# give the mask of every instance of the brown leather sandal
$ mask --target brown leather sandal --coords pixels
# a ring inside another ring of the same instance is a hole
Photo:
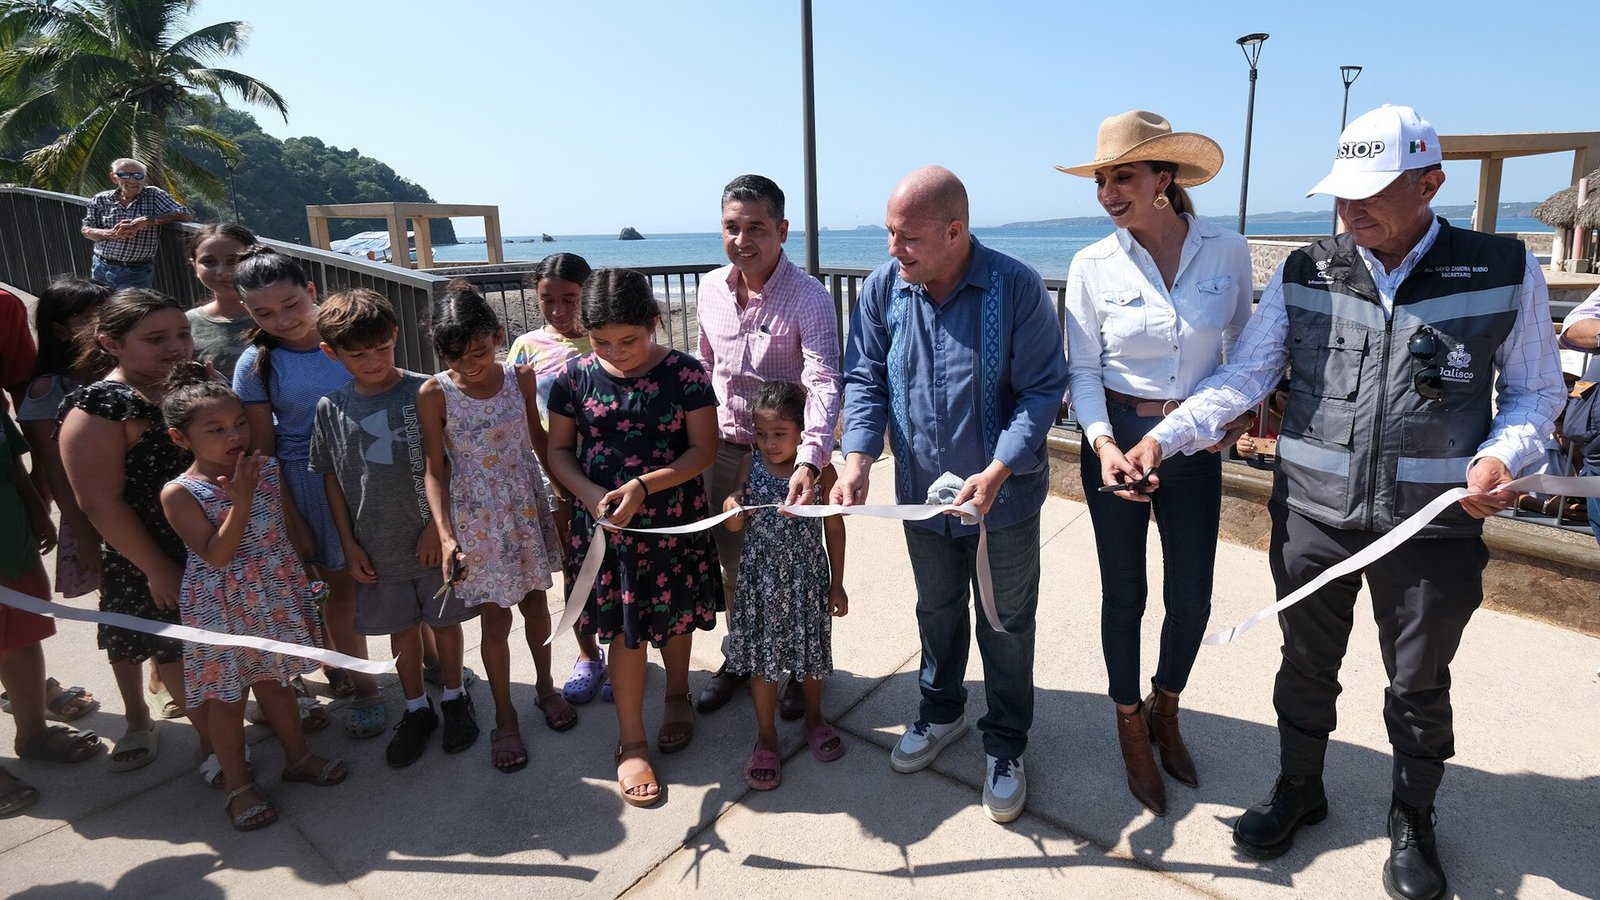
[[[665,703],[666,711],[679,704],[688,714],[680,718],[674,718],[664,713],[663,721],[657,735],[659,752],[670,754],[681,751],[689,745],[694,735],[695,717],[692,695],[686,692],[682,697],[668,697]]]
[[[652,768],[648,767],[643,772],[632,775],[618,777],[619,790],[624,801],[634,807],[647,808],[656,804],[662,797],[661,787]],[[625,757],[635,756],[648,759],[648,741],[636,741],[626,744],[619,745],[614,753],[615,761],[619,766]],[[639,794],[631,793],[634,789],[647,786],[652,784],[657,785],[657,792],[653,794]]]

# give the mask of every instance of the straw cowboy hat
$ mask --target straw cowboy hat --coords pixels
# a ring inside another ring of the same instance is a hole
[[[1175,179],[1180,186],[1191,187],[1205,183],[1215,176],[1223,162],[1223,152],[1215,141],[1197,133],[1173,131],[1167,119],[1150,111],[1134,110],[1105,119],[1099,127],[1096,146],[1096,158],[1090,162],[1072,166],[1055,166],[1058,171],[1091,179],[1097,169],[1139,161],[1172,163],[1179,167]]]

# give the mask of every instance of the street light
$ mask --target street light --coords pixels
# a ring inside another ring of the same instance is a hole
[[[1343,65],[1340,69],[1344,90],[1344,96],[1340,132],[1341,136],[1347,123],[1348,103],[1350,88],[1353,83],[1359,76],[1363,69],[1361,66]],[[1333,217],[1331,234],[1337,235],[1339,220],[1336,202]]]
[[[811,0],[801,0],[801,35],[803,135],[805,194],[806,271],[814,277],[820,278],[816,153],[812,9]]]
[[[1249,89],[1242,177],[1238,221],[1238,230],[1241,235],[1245,232],[1248,185],[1253,117],[1253,110],[1257,77],[1257,64],[1261,51],[1261,46],[1270,36],[1265,33],[1252,33],[1239,38],[1235,41],[1240,47],[1249,65]]]
[[[235,170],[242,160],[241,156],[235,152],[223,152],[221,156],[224,164],[228,171],[231,203],[233,208],[234,222],[237,226],[240,221],[235,184],[234,174]]]

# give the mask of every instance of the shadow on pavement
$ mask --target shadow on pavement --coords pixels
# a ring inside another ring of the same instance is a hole
[[[1188,708],[1182,713],[1183,732],[1201,771],[1201,787],[1192,790],[1168,778],[1168,815],[1152,817],[1129,795],[1115,733],[1112,703],[1101,693],[1038,688],[1029,752],[1025,756],[1029,781],[1028,814],[1008,828],[1027,828],[1034,816],[1107,852],[1124,840],[1139,863],[1167,873],[1246,879],[1289,887],[1325,853],[1377,841],[1370,884],[1375,890],[1388,845],[1385,829],[1393,765],[1389,753],[1334,739],[1329,747],[1324,780],[1332,808],[1328,821],[1300,831],[1292,851],[1264,864],[1235,852],[1230,831],[1240,811],[1266,797],[1278,772],[1276,727]],[[1600,778],[1564,778],[1535,773],[1501,774],[1449,763],[1438,802],[1440,852],[1454,889],[1462,896],[1515,896],[1528,876],[1543,878],[1580,896],[1600,896],[1600,867],[1594,864],[1594,848],[1600,845]],[[922,809],[913,817],[895,811],[937,792],[917,792],[916,783],[930,772],[903,777],[888,770],[887,754],[916,707],[916,671],[893,674],[844,719],[846,730],[882,748],[884,755],[855,762],[885,767],[888,791],[847,806],[838,796],[781,796],[773,804],[788,812],[848,812],[873,836],[906,848],[926,837],[953,810],[947,806]],[[969,679],[967,717],[974,729],[940,756],[932,769],[969,787],[970,803],[977,805],[984,766],[981,739],[975,724],[985,710],[982,682]],[[1377,703],[1364,710],[1353,696],[1342,704],[1346,715],[1382,715]],[[975,859],[966,864],[974,871],[992,869],[1006,860]],[[1022,866],[1047,866],[1044,857],[1013,861]],[[783,866],[782,860],[751,859],[750,865]],[[1213,822],[1192,822],[1194,815],[1208,816]]]

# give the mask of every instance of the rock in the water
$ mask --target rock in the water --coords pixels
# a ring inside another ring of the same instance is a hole
[[[631,226],[624,226],[619,233],[619,240],[645,240],[644,236]]]
[[[555,242],[556,239],[547,233],[542,233],[541,238],[541,242]]]

